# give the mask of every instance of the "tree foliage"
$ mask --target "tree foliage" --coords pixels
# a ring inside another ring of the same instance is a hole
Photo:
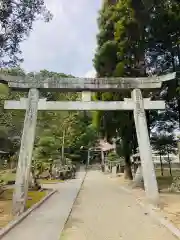
[[[61,158],[63,141],[63,133],[65,132],[64,142],[65,154],[77,155],[81,152],[79,147],[84,146],[87,148],[92,146],[96,143],[97,137],[96,131],[91,124],[91,115],[85,116],[83,112],[71,111],[39,111],[36,132],[35,146],[33,157],[36,163],[45,162],[49,163],[53,160]],[[0,109],[1,107],[0,118],[1,150],[11,152],[15,154],[19,151],[24,119],[24,111],[16,110],[4,110],[4,100],[10,99],[14,99],[18,100],[22,97],[27,97],[27,93],[15,92],[11,92],[5,85],[1,84],[0,87]],[[47,70],[43,70],[37,73],[25,73],[21,68],[15,68],[9,69],[2,69],[3,74],[7,74],[15,76],[25,76],[27,75],[38,78],[61,77],[68,77],[71,75],[66,75],[62,73],[48,72]],[[76,92],[75,93],[45,92],[40,92],[40,97],[45,98],[49,101],[75,101],[81,99],[81,94]]]
[[[136,16],[135,8],[133,10],[131,1],[122,0],[124,1],[117,1],[117,3],[112,5],[106,4],[104,6],[100,12],[100,16],[98,20],[99,28],[99,33],[97,37],[98,45],[97,51],[94,60],[94,65],[99,77],[108,76],[123,77],[128,76],[135,77],[144,75],[144,71],[139,71],[140,62],[143,56],[143,51],[141,41],[141,27]],[[120,136],[123,151],[122,151],[126,161],[126,165],[131,179],[130,168],[130,155],[136,144],[136,140],[134,127],[133,116],[131,112],[122,112],[104,112],[99,115],[95,114],[96,120],[92,121],[95,125],[99,125],[103,136],[106,136],[107,140],[110,141],[112,137]],[[126,91],[122,91],[118,93],[103,93],[96,97],[104,101],[115,100],[123,100],[124,97],[130,97],[130,93]]]
[[[102,77],[106,76],[125,77],[142,77],[157,74],[159,75],[174,71],[178,71],[180,62],[179,41],[179,32],[180,28],[179,24],[180,16],[180,3],[175,0],[151,1],[150,6],[147,5],[147,1],[119,0],[115,1],[106,1],[100,11],[98,20],[99,32],[97,38],[98,45],[94,60],[94,65],[98,76]],[[136,150],[137,142],[132,113],[120,111],[122,112],[99,112],[94,113],[93,124],[98,127],[104,136],[110,141],[112,137],[120,137],[121,151],[126,160],[126,164],[129,165],[129,155]],[[147,111],[147,117],[149,130],[152,130],[164,127],[167,132],[167,123],[174,129],[177,127],[180,116],[180,104],[178,88],[179,80],[179,76],[175,81],[164,83],[162,89],[152,93],[147,91],[143,91],[143,96],[158,100],[159,99],[165,99],[167,107],[166,111],[157,112]],[[130,93],[126,91],[122,91],[118,93],[101,93],[96,95],[96,99],[100,99],[105,101],[114,100],[121,100],[125,97],[130,97]]]
[[[33,22],[39,17],[43,17],[47,23],[52,17],[52,15],[46,8],[43,0],[34,0],[28,1],[24,0],[20,1],[16,0],[1,0],[0,5],[0,67],[9,65],[10,66],[15,65],[18,61],[23,60],[19,56],[20,52],[21,54],[20,47],[20,42],[24,40],[29,34],[32,29]]]

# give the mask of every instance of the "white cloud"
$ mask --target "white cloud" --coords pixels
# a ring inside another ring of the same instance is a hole
[[[85,75],[84,77],[89,78],[95,78],[96,77],[96,73],[95,69],[91,69],[93,70],[88,71]]]
[[[54,15],[53,20],[49,23],[45,23],[41,21],[37,21],[34,25],[34,27],[29,39],[22,44],[22,48],[24,61],[22,65],[27,71],[38,71],[41,69],[47,69],[53,71],[62,72],[79,76],[85,75],[92,67],[92,60],[94,55],[94,51],[96,47],[96,42],[97,26],[96,22],[97,16],[97,12],[101,5],[101,0],[71,0],[70,3],[65,0],[46,0],[48,7]]]

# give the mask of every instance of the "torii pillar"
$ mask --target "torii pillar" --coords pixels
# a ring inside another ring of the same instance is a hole
[[[25,209],[27,197],[27,191],[29,182],[29,178],[31,169],[32,156],[35,137],[36,124],[37,118],[38,106],[39,94],[39,90],[37,89],[30,89],[29,92],[28,98],[28,102],[25,117],[23,131],[19,156],[16,178],[15,189],[13,197],[13,215],[17,216],[23,213]]]
[[[140,89],[134,89],[132,92],[132,99],[135,103],[134,108],[134,116],[136,131],[139,148],[140,156],[141,160],[142,170],[145,188],[146,194],[148,199],[152,202],[156,204],[160,203],[159,202],[159,196],[157,183],[152,155],[152,151],[151,147],[150,142],[147,125],[146,117],[144,108],[144,104],[141,91]]]

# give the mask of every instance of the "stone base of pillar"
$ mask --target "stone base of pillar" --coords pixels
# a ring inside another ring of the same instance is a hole
[[[133,182],[133,186],[132,184],[133,188],[137,187],[144,188],[143,176],[142,171],[142,167],[140,166],[138,166],[138,168],[135,174],[135,176]]]

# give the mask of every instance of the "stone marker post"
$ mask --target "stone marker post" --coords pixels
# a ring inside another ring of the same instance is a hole
[[[134,182],[133,186],[136,187],[143,187],[144,183],[143,185],[143,177],[141,163],[140,164],[139,162],[138,167],[135,174],[133,182]]]
[[[106,162],[105,165],[105,172],[108,173],[109,172],[109,168]]]
[[[104,165],[105,165],[105,158],[103,150],[101,148],[101,164]]]
[[[112,177],[116,177],[117,175],[117,166],[115,165],[116,166],[112,166]]]
[[[16,180],[13,198],[13,215],[20,215],[24,211],[26,203],[28,191],[28,186],[31,168],[32,156],[33,149],[35,136],[36,123],[37,119],[38,104],[39,98],[39,90],[37,89],[30,89],[29,91],[27,107],[25,116],[23,132],[21,142],[20,152],[19,156],[18,165],[16,176]]]
[[[90,150],[88,149],[87,164],[86,167],[88,167],[90,163]]]
[[[141,91],[140,89],[134,89],[132,92],[132,100],[133,98],[135,104],[134,109],[134,115],[136,130],[139,147],[142,169],[144,180],[145,191],[148,198],[148,199],[154,203],[158,203],[159,201],[159,196],[157,183],[154,166],[152,158],[152,151],[149,138],[147,125],[142,96]]]

